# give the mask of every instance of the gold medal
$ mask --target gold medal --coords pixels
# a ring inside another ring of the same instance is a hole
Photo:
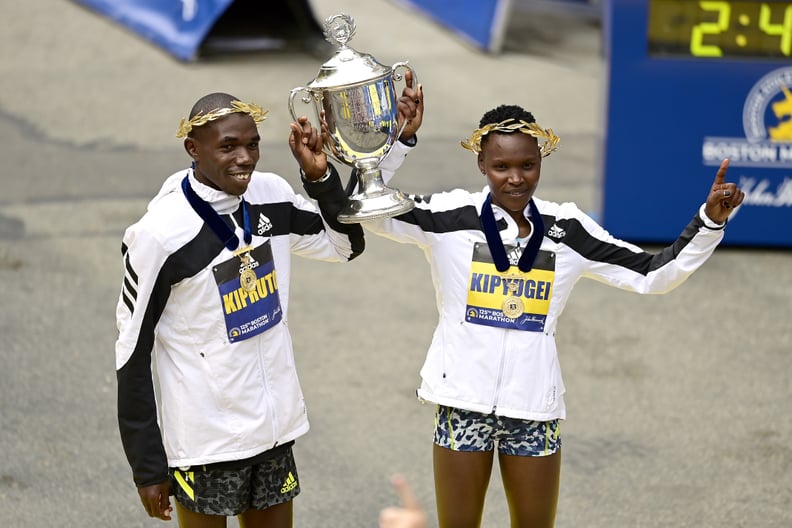
[[[244,269],[240,274],[240,283],[241,287],[248,291],[252,291],[256,289],[256,284],[258,279],[254,271],[250,269]]]
[[[524,311],[524,303],[520,298],[512,296],[508,296],[504,301],[502,307],[503,315],[511,319],[515,319],[522,315]]]
[[[239,255],[241,261],[239,270],[240,274],[240,286],[247,291],[252,291],[256,289],[256,285],[258,278],[251,266],[250,248],[247,248],[247,250]]]
[[[507,275],[502,278],[507,284],[510,295],[504,299],[502,306],[503,315],[511,319],[515,319],[524,313],[524,303],[517,295],[519,285],[517,281],[521,279],[521,275]]]

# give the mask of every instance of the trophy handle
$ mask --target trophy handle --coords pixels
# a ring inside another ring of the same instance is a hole
[[[413,82],[413,86],[417,88],[418,82],[417,73],[409,66],[407,61],[393,63],[392,70],[392,77],[394,81],[394,90],[395,88],[395,82],[401,81],[405,76],[397,71],[398,68],[403,68],[410,71],[412,74]],[[389,148],[379,157],[378,164],[381,164],[388,156],[393,149]],[[407,123],[406,120],[399,128],[395,140],[398,140]],[[397,100],[398,96],[396,96]]]
[[[296,87],[291,90],[289,96],[288,103],[288,107],[292,117],[294,121],[297,121],[298,116],[297,115],[294,108],[294,99],[296,95],[302,92],[307,94],[312,95],[312,93],[309,88],[305,87]],[[303,97],[301,102],[308,104],[312,101],[311,97]]]
[[[413,80],[413,84],[416,88],[418,84],[418,80],[416,72],[408,65],[408,61],[394,63],[392,67],[393,73],[393,78],[396,82],[402,80],[404,76],[396,71],[398,68],[402,67],[408,70],[412,73]]]
[[[295,87],[290,92],[288,102],[288,108],[293,119],[296,123],[298,116],[294,107],[294,100],[296,95],[300,93],[309,94],[301,99],[303,103],[308,104],[312,103],[314,99],[314,93],[309,87]],[[328,135],[325,140],[323,148],[325,153],[330,156],[333,160],[343,164],[349,164],[337,153],[331,137]],[[317,128],[321,134],[321,120],[322,116],[318,115],[320,122]]]

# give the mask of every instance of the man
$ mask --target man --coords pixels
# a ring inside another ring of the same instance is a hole
[[[290,147],[300,166],[304,188],[319,206],[297,194],[281,176],[254,170],[259,159],[258,125],[267,114],[257,105],[243,103],[227,93],[212,93],[198,100],[178,131],[193,165],[170,176],[141,219],[125,231],[122,246],[124,280],[117,307],[118,339],[116,345],[119,426],[123,445],[144,508],[150,516],[169,521],[172,511],[169,495],[174,495],[180,526],[225,527],[227,516],[238,516],[241,526],[288,528],[292,526],[292,499],[301,491],[291,446],[309,427],[287,327],[291,254],[340,263],[356,258],[365,248],[361,226],[341,224],[334,218],[347,201],[338,174],[322,152],[322,138],[304,117],[291,125]]]

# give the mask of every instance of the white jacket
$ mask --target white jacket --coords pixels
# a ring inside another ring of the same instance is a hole
[[[138,487],[165,481],[168,467],[180,467],[249,458],[302,435],[310,428],[295,367],[288,322],[291,253],[325,261],[347,261],[362,250],[362,228],[324,223],[315,205],[295,192],[285,180],[272,173],[254,172],[244,198],[248,205],[254,251],[261,251],[260,266],[272,266],[272,272],[260,276],[257,295],[244,293],[238,281],[239,259],[230,252],[189,205],[180,185],[186,174],[195,192],[221,215],[233,215],[237,235],[243,240],[240,199],[199,183],[189,169],[170,176],[144,216],[124,233],[122,248],[125,276],[117,307],[118,338],[116,346],[119,422],[123,444]],[[304,185],[325,207],[340,209],[346,199],[334,168],[330,181]],[[226,314],[239,314],[256,305],[268,307],[249,329],[268,327],[254,337],[244,338],[244,327],[235,327]],[[215,273],[225,265],[237,282],[230,292],[222,296]]]
[[[547,279],[538,291],[525,288],[525,300],[529,305],[533,297],[548,297],[540,303],[540,331],[527,331],[472,323],[478,313],[469,303],[471,292],[496,279],[471,269],[474,245],[479,244],[489,253],[480,219],[481,207],[490,190],[486,187],[478,193],[461,190],[412,197],[416,202],[415,210],[396,217],[363,223],[366,229],[399,242],[415,244],[422,249],[430,265],[439,318],[421,373],[422,383],[416,394],[423,400],[474,411],[541,421],[565,418],[564,386],[556,348],[555,334],[558,322],[574,285],[583,276],[629,291],[658,294],[667,292],[680,284],[707,260],[723,237],[723,228],[705,217],[703,205],[676,241],[658,254],[650,254],[633,245],[614,238],[573,203],[553,203],[533,197],[545,225],[545,233],[533,232],[531,236],[543,236],[539,253],[553,269],[542,275]],[[515,220],[494,204],[493,209],[504,244],[515,245],[518,229]],[[397,146],[383,166],[383,178],[387,182],[407,151],[405,146]]]

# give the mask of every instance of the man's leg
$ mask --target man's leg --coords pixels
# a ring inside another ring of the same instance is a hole
[[[238,517],[240,528],[292,528],[293,518],[293,501],[290,501],[275,505],[262,510],[251,509],[239,515]]]
[[[176,499],[175,503],[179,528],[226,528],[226,517],[219,515],[210,515],[193,512],[182,505]]]
[[[277,455],[257,465],[252,468],[250,508],[238,516],[239,523],[241,528],[292,528],[293,520],[293,501],[300,492],[299,478],[292,450],[289,446]]]

